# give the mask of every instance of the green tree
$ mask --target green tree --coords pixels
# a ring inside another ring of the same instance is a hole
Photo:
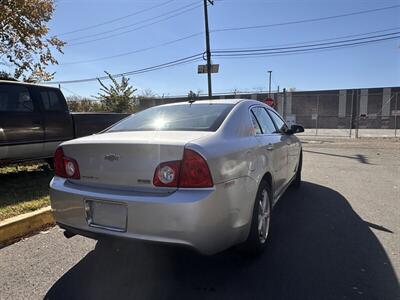
[[[22,76],[23,80],[34,82],[52,80],[54,73],[46,72],[46,67],[50,64],[58,64],[52,53],[53,49],[61,53],[65,43],[56,37],[47,37],[48,31],[47,23],[51,20],[55,7],[53,0],[0,0],[0,65],[9,65],[14,68],[13,78],[18,79]]]
[[[135,99],[134,92],[138,89],[134,89],[129,83],[129,79],[123,76],[120,83],[109,73],[105,71],[112,83],[108,88],[101,80],[98,80],[101,86],[100,91],[96,98],[100,100],[104,107],[106,111],[121,113],[128,112],[133,112],[135,109]]]

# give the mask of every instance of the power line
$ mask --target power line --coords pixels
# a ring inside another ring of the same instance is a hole
[[[386,7],[367,10],[343,14],[317,18],[297,20],[280,23],[275,23],[263,25],[259,25],[243,27],[236,27],[220,29],[212,30],[210,31],[215,33],[222,32],[244,30],[264,28],[296,24],[303,23],[313,22],[338,18],[368,13],[396,8],[400,7],[400,5],[395,5]],[[172,18],[194,9],[201,6],[200,3],[193,7],[189,6],[195,5],[197,3],[192,3],[188,5],[175,10],[175,12],[185,8],[186,6],[190,8],[167,17],[157,21],[129,30],[110,35],[103,37],[80,42],[77,43],[67,44],[68,47],[80,45],[111,38],[135,31],[144,28],[161,22]],[[97,36],[118,30],[141,23],[140,21],[136,23],[124,26],[104,32],[93,35],[84,36],[73,39],[70,41],[82,39],[89,37]],[[162,17],[164,15],[168,15],[174,11],[171,11],[164,14],[143,21],[141,22],[145,22]]]
[[[195,6],[199,6],[198,1],[195,2],[169,11],[153,17],[140,21],[130,24],[114,28],[109,30],[94,34],[91,34],[75,38],[69,40],[69,42],[74,41],[78,41],[84,39],[90,38],[103,35],[104,34],[110,33],[118,31],[122,29],[129,28],[138,25],[160,18],[164,17],[168,15],[173,14],[191,7]]]
[[[200,53],[178,59],[149,67],[144,68],[126,72],[112,75],[112,77],[116,78],[124,76],[140,74],[171,67],[184,64],[190,63],[195,61],[202,60],[203,53]],[[99,76],[101,77],[96,77],[83,79],[62,81],[48,82],[46,84],[63,84],[78,83],[94,81],[108,79],[110,78],[107,76]]]
[[[238,57],[270,55],[276,55],[288,53],[293,53],[319,50],[360,45],[399,38],[399,36],[389,37],[371,40],[373,38],[380,37],[378,36],[369,37],[355,40],[369,39],[370,40],[360,42],[348,43],[352,40],[339,41],[331,43],[323,43],[324,45],[329,44],[330,46],[319,47],[319,44],[300,46],[289,47],[276,49],[261,49],[231,50],[222,50],[214,51],[218,54],[213,54],[213,56],[222,57]],[[400,5],[395,5],[393,6],[356,12],[326,17],[279,23],[264,25],[231,28],[227,28],[213,31],[214,32],[232,31],[285,25],[303,23],[336,18],[359,14],[367,13],[400,7]],[[158,65],[146,68],[119,74],[113,75],[115,77],[119,77],[127,75],[139,74],[157,70],[191,62],[199,60],[202,54],[197,54],[197,55],[186,57],[181,59]],[[49,84],[72,83],[94,81],[98,79],[108,79],[107,75],[102,77],[99,77],[76,80],[53,82]],[[183,38],[186,39],[200,34],[194,34]],[[160,20],[144,26],[147,26],[160,22],[164,20]],[[117,35],[127,33],[123,32],[112,36],[113,37]],[[128,32],[139,29],[139,28],[127,31]],[[169,18],[174,17],[175,15],[168,17]],[[388,35],[396,34],[395,32]],[[195,8],[193,6],[190,10]],[[103,39],[108,37],[103,37]]]
[[[212,30],[211,32],[218,32],[237,31],[253,29],[258,29],[272,27],[290,25],[298,24],[303,23],[315,22],[320,21],[333,19],[351,16],[357,15],[366,14],[379,11],[387,10],[400,7],[400,5],[395,5],[391,6],[373,9],[354,12],[350,13],[335,15],[324,17],[315,18],[298,20],[296,21],[292,21],[277,23],[267,24],[263,25],[259,25],[240,27],[235,27],[219,29]]]
[[[58,36],[67,35],[73,33],[84,31],[102,26],[104,25],[113,23],[130,17],[149,11],[163,6],[175,1],[176,0],[170,0],[165,2],[164,2],[139,11],[123,16],[113,19],[103,22],[92,25],[74,30],[58,34]]]
[[[118,77],[122,76],[135,75],[149,72],[162,69],[168,68],[174,66],[181,65],[189,63],[196,61],[198,61],[202,59],[199,55],[190,59],[181,60],[158,65],[156,66],[146,68],[132,71],[119,75],[121,76],[116,76]]]
[[[161,19],[135,28],[110,35],[98,38],[80,42],[71,44],[68,44],[69,48],[71,46],[75,46],[83,44],[91,43],[97,41],[116,37],[121,35],[135,31],[148,27],[152,25],[157,24],[188,12],[193,10],[201,6],[201,4],[192,7],[184,10],[167,17]]]
[[[101,57],[93,59],[88,60],[84,60],[59,64],[60,66],[65,65],[69,65],[82,64],[99,61],[126,56],[132,54],[143,52],[153,49],[176,43],[184,40],[199,36],[203,34],[203,32],[199,32],[197,33],[185,36],[181,38],[172,40],[152,46],[147,47],[134,50],[110,56]]]
[[[288,43],[275,45],[261,46],[250,47],[244,48],[245,47],[229,48],[220,48],[214,49],[214,53],[215,51],[224,50],[239,50],[252,49],[256,49],[270,47],[278,47],[287,46],[300,45],[304,44],[322,42],[335,40],[354,37],[364,36],[373,34],[386,32],[400,29],[400,27],[393,27],[391,28],[390,28],[379,30],[369,32],[353,34],[349,35],[341,36],[336,36],[338,37],[324,39],[314,40],[302,42],[292,43]]]
[[[369,39],[356,42],[352,42],[356,39],[350,40],[343,40],[332,45],[326,46],[321,46],[328,43],[318,44],[313,44],[304,46],[281,48],[276,52],[277,48],[261,49],[252,49],[248,52],[238,51],[234,52],[230,51],[226,53],[213,54],[213,56],[224,58],[237,58],[270,56],[290,54],[297,53],[301,53],[313,51],[331,49],[354,46],[396,39],[400,38],[400,35],[390,36],[386,35],[379,35],[367,38]],[[158,70],[168,68],[201,60],[203,59],[203,53],[200,53],[193,55],[161,64],[149,67],[113,75],[112,76],[116,78],[124,76],[141,74]],[[60,84],[79,83],[99,80],[108,79],[108,76],[103,76],[101,77],[96,77],[84,79],[64,81],[50,82],[47,84]],[[390,35],[399,34],[400,32],[399,32]]]
[[[75,92],[71,90],[66,88],[67,87],[61,86],[60,85],[60,89],[64,90],[69,92],[75,96],[80,97],[80,95]]]
[[[391,33],[372,36],[368,37],[351,39],[344,40],[332,42],[318,43],[314,44],[302,45],[288,47],[266,48],[253,49],[233,50],[220,50],[212,51],[215,53],[232,53],[236,54],[245,53],[264,52],[268,51],[285,50],[301,48],[307,48],[327,45],[331,45],[343,43],[344,43],[367,40],[371,39],[378,38],[395,35],[399,35],[400,31]],[[399,37],[400,36],[396,36],[395,38]],[[219,55],[214,55],[217,56]]]
[[[212,30],[210,32],[216,33],[220,32],[235,31],[264,28],[281,26],[312,22],[333,19],[350,16],[370,13],[378,11],[386,10],[400,7],[400,5],[395,5],[381,8],[366,10],[355,12],[349,13],[318,18],[306,19],[285,22],[279,23],[275,23],[263,25],[259,25],[243,27],[236,27],[220,29]],[[201,6],[199,3],[198,5],[172,15],[157,21],[129,30],[110,35],[107,36],[89,40],[71,44],[67,44],[68,47],[73,46],[95,42],[101,40],[112,38],[118,36],[138,30],[161,22],[195,9]],[[100,33],[96,35],[104,34]],[[194,5],[195,3],[189,4]],[[161,16],[157,16],[156,18]]]
[[[400,34],[398,36],[382,38],[359,42],[349,43],[344,43],[336,45],[317,47],[302,49],[295,49],[276,51],[267,50],[266,48],[265,52],[233,53],[217,54],[213,56],[222,57],[232,57],[241,58],[254,56],[255,57],[259,57],[279,55],[294,53],[301,53],[313,51],[317,50],[330,49],[347,47],[372,43],[383,41],[391,40],[400,38]]]
[[[366,38],[345,40],[329,43],[313,44],[307,45],[282,48],[251,49],[247,51],[243,50],[233,51],[235,50],[223,51],[223,50],[212,55],[214,56],[224,58],[236,58],[269,56],[282,55],[296,53],[301,53],[320,50],[339,48],[361,45],[400,38],[400,32],[392,33],[391,34],[379,35]],[[199,53],[197,54],[154,66],[113,75],[116,78],[129,75],[133,75],[145,73],[192,62],[202,60],[203,53]],[[107,75],[102,77],[96,77],[84,79],[64,81],[50,82],[48,84],[60,84],[77,83],[95,81],[98,79],[108,79]],[[394,35],[397,34],[396,36],[387,36],[390,35]],[[328,44],[330,46],[324,46]]]
[[[99,61],[122,57],[150,50],[169,45],[198,36],[200,36],[205,32],[199,32],[187,36],[151,46],[130,51],[114,55],[101,57],[92,59],[70,62],[59,64],[60,66],[67,65],[72,65],[89,63]],[[386,32],[398,29],[400,29],[400,26],[391,28],[369,32],[336,37],[332,38],[302,42],[299,43],[281,44],[273,46],[262,46],[250,48],[223,48],[215,49],[214,52],[221,50],[242,50],[258,48],[288,46],[328,41],[346,38],[362,36],[369,35],[377,33]]]
[[[367,41],[345,44],[312,48],[308,49],[300,49],[288,50],[272,52],[253,53],[239,54],[226,54],[214,55],[221,58],[224,57],[238,58],[253,57],[281,56],[286,54],[290,54],[294,53],[299,54],[317,51],[333,49],[340,48],[353,47],[358,45],[362,45],[384,41],[396,39],[400,38],[400,35],[395,37],[385,38]]]
[[[246,59],[256,59],[270,57],[277,57],[286,56],[301,55],[319,53],[330,51],[334,51],[340,49],[345,49],[366,46],[362,44],[358,44],[360,45],[351,45],[339,47],[323,49],[314,49],[299,51],[293,52],[295,51],[284,53],[280,53],[278,52],[274,53],[262,54],[258,55],[248,56],[222,57],[218,57],[218,60],[233,60],[237,59],[241,60]],[[385,42],[383,41],[371,41],[370,44],[382,42]]]
[[[143,52],[179,42],[188,39],[198,36],[202,35],[204,32],[200,32],[193,34],[177,39],[169,41],[152,46],[138,49],[110,56],[101,57],[93,59],[88,60],[84,60],[59,64],[60,66],[67,65],[83,64],[88,63],[105,60],[114,58],[126,56],[137,53]],[[381,30],[365,33],[355,34],[326,39],[309,41],[293,44],[294,43],[288,44],[281,44],[276,46],[287,46],[303,44],[310,43],[327,41],[331,40],[335,40],[343,38],[362,36],[368,35],[376,33],[385,32],[397,29],[399,29],[400,27],[395,27],[389,29]],[[227,48],[223,49],[217,49],[213,51],[226,50],[237,50],[252,49],[250,48]],[[261,48],[260,46],[255,48]],[[267,46],[261,46],[264,47],[269,47]],[[273,46],[268,46],[271,47]]]

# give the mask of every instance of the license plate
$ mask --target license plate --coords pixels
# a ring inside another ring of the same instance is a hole
[[[89,226],[110,230],[123,232],[126,231],[127,217],[127,207],[125,204],[116,202],[95,200],[86,200],[85,202],[86,218]]]

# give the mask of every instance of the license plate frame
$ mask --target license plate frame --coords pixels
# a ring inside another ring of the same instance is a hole
[[[112,231],[122,232],[126,232],[127,228],[127,224],[128,212],[127,205],[124,203],[113,201],[108,201],[96,199],[85,199],[84,202],[85,208],[86,220],[89,226],[92,227],[104,229]]]

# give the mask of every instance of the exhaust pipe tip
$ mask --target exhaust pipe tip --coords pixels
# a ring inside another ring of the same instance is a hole
[[[76,234],[69,231],[65,230],[63,233],[66,238],[68,239],[76,235]]]

